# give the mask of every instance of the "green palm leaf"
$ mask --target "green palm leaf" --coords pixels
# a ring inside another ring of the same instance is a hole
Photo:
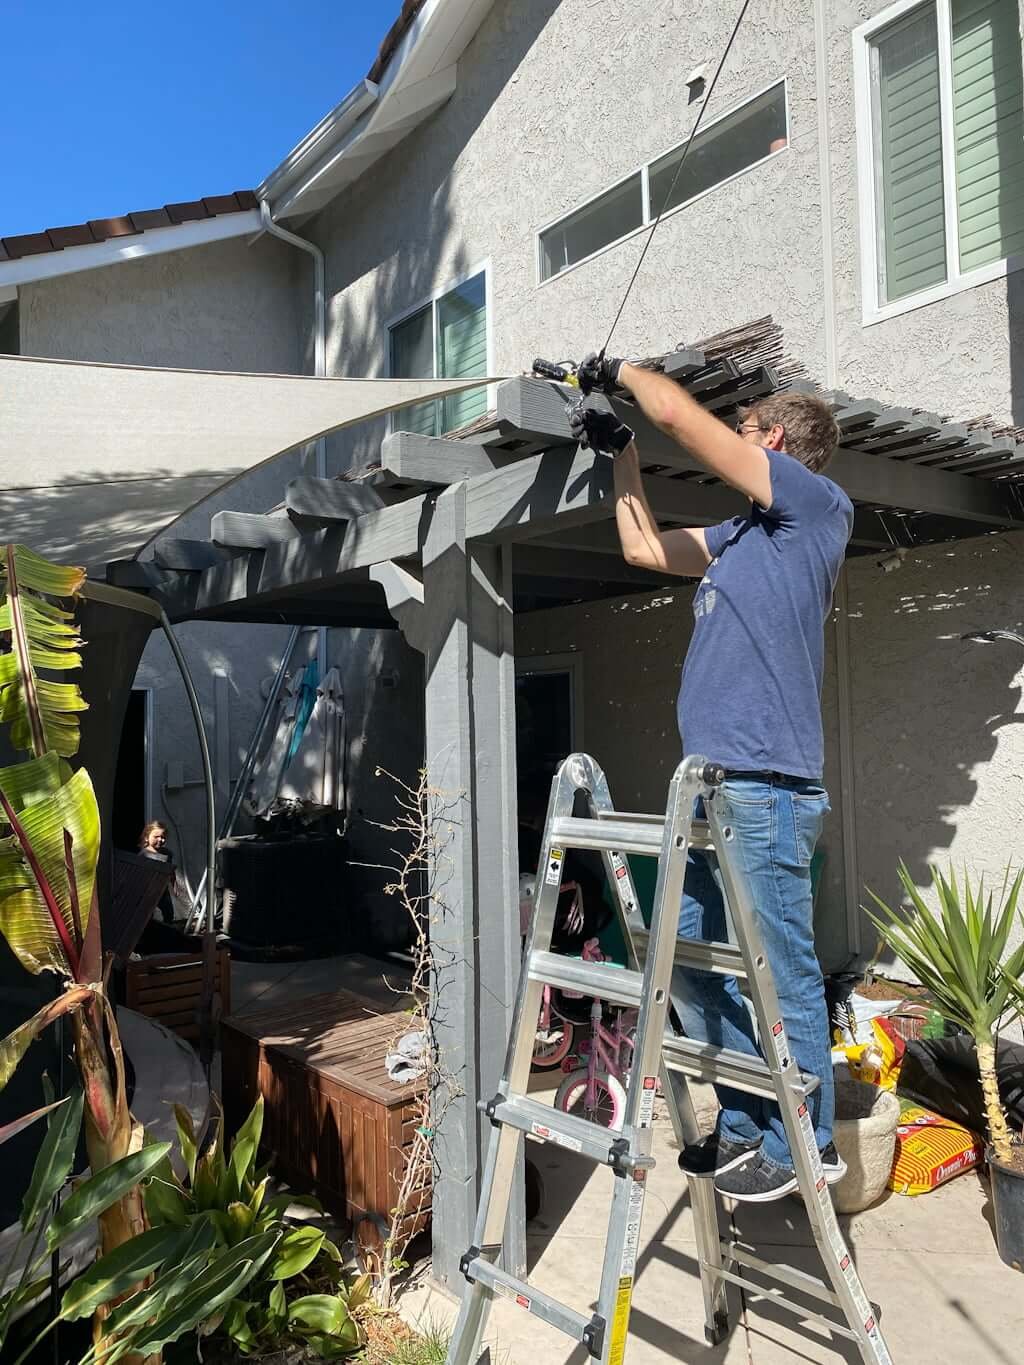
[[[40,676],[39,669],[60,673],[81,667],[80,637],[71,615],[47,598],[73,598],[85,580],[84,569],[54,565],[22,545],[7,544],[0,567],[5,582],[6,596],[0,611],[0,629],[11,632],[12,652],[0,657],[0,721],[10,725],[12,742],[16,748],[30,751],[38,757],[50,749],[65,757],[75,754],[79,744],[79,712],[88,708],[77,685]]]

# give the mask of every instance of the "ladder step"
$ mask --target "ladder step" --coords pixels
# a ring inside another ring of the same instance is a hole
[[[732,976],[744,980],[748,975],[742,955],[738,949],[727,943],[704,941],[686,938],[678,938],[675,952],[675,965],[699,969],[707,972]],[[647,929],[631,928],[630,933],[642,964],[648,948],[650,933]]]
[[[589,962],[545,951],[535,951],[529,957],[529,978],[561,990],[580,993],[586,996],[628,1008],[640,1008],[644,978],[641,973],[601,963]]]
[[[666,1035],[663,1046],[663,1055],[666,1066],[702,1081],[727,1085],[774,1100],[776,1093],[772,1076],[764,1060],[740,1052],[676,1035]],[[792,1084],[799,1093],[806,1095],[812,1092],[820,1083],[817,1077],[794,1070]]]
[[[651,1168],[654,1163],[650,1157],[633,1158],[620,1133],[576,1116],[553,1109],[551,1105],[518,1094],[480,1105],[493,1120],[514,1127],[541,1140],[577,1153],[599,1163],[630,1171],[638,1167]]]
[[[665,821],[663,816],[637,816],[606,810],[599,818],[557,817],[551,821],[549,828],[553,845],[568,848],[656,856],[661,852]],[[706,822],[694,822],[691,827],[690,848],[711,848],[710,836]]]
[[[595,1316],[587,1317],[523,1281],[516,1279],[482,1256],[478,1255],[464,1261],[464,1272],[467,1279],[485,1286],[495,1294],[510,1300],[573,1339],[584,1344],[594,1354],[593,1345],[600,1352],[600,1339],[603,1334],[603,1321]]]

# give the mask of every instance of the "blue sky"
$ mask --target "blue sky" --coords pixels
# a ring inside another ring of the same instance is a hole
[[[254,187],[319,119],[369,70],[382,39],[400,10],[400,0],[221,0],[136,1],[2,0],[3,75],[0,79],[0,237]]]

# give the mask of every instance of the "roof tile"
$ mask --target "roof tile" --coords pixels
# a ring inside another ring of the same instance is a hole
[[[92,244],[95,239],[88,225],[83,223],[48,229],[47,234],[53,250],[61,250],[67,247]]]
[[[120,236],[135,234],[137,230],[128,215],[88,221],[88,225],[96,241],[101,241]]]
[[[398,17],[386,35],[366,79],[375,82],[379,82],[388,64],[408,29],[426,0],[404,0]]]
[[[23,234],[3,238],[3,243],[9,256],[15,260],[25,256],[53,251],[53,247],[48,236],[44,231],[39,233]]]
[[[173,224],[180,224],[185,222],[199,220],[211,216],[201,200],[169,204],[165,206]]]
[[[254,191],[250,189],[235,191],[234,196],[237,202],[239,210],[246,210],[258,207],[259,201]]]
[[[203,197],[202,203],[209,216],[215,216],[219,214],[237,212],[238,206],[234,194]]]
[[[157,208],[148,210],[132,212],[129,216],[137,231],[143,231],[153,228],[172,226],[172,221],[165,208]]]

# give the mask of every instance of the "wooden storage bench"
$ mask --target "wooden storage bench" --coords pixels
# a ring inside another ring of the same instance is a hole
[[[221,1020],[224,1104],[228,1132],[236,1131],[261,1093],[265,1102],[263,1143],[278,1175],[300,1189],[313,1191],[336,1217],[349,1219],[358,1242],[373,1247],[396,1202],[418,1123],[423,1084],[399,1085],[387,1078],[384,1056],[403,1028],[402,1014],[382,1012],[380,1006],[351,992],[339,991],[290,1001],[262,1010],[249,1010]],[[412,1237],[430,1223],[431,1173],[428,1166],[411,1199],[403,1232]]]
[[[187,1040],[198,1041],[203,971],[202,953],[160,953],[125,962],[124,1003],[127,1008],[154,1019]],[[218,945],[213,1005],[214,1019],[230,1013],[231,958],[227,945]]]

